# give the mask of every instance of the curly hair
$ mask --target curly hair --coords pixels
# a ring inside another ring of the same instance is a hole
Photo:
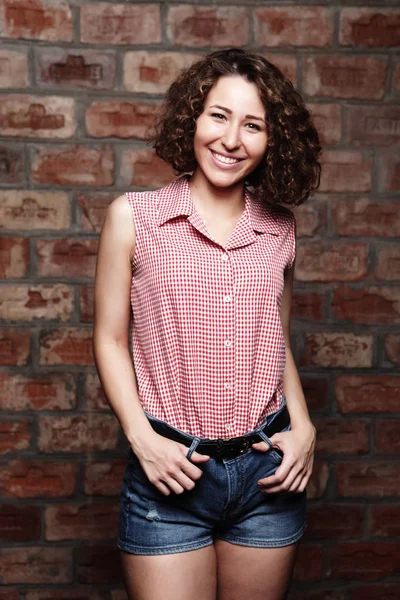
[[[233,48],[214,52],[204,57],[182,72],[168,89],[151,138],[157,155],[172,166],[177,174],[194,171],[197,164],[194,152],[194,138],[197,119],[202,112],[207,94],[220,77],[230,75],[239,75],[257,86],[261,100],[266,110],[267,132],[267,147],[263,160],[248,177],[245,183],[252,188],[254,196],[269,205],[281,204],[298,205],[305,201],[319,185],[321,168],[318,158],[321,151],[318,134],[312,123],[310,114],[298,92],[278,68],[260,55],[250,53],[241,49]]]

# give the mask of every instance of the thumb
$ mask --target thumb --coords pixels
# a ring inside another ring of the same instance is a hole
[[[269,438],[271,442],[273,447],[277,447],[280,448],[280,445],[282,441],[282,437],[280,434],[280,432],[274,434]]]
[[[206,462],[209,460],[210,460],[210,456],[201,454],[195,451],[192,455],[190,460],[197,463],[201,463]]]

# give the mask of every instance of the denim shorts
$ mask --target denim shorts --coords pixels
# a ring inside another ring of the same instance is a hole
[[[162,495],[154,485],[149,482],[134,453],[130,451],[122,486],[120,508],[118,547],[125,552],[144,555],[153,555],[177,553],[199,549],[213,544],[215,538],[239,545],[264,548],[279,547],[295,543],[301,538],[306,526],[306,492],[265,494],[258,489],[257,481],[274,473],[282,461],[282,456],[273,449],[263,453],[250,448],[247,452],[233,459],[213,459],[197,465],[204,472],[192,490],[186,490],[181,494]],[[254,431],[259,431],[277,415],[278,411],[268,416],[262,426]],[[194,440],[193,436],[186,434],[189,445]]]

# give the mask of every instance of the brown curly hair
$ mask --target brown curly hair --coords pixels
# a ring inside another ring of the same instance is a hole
[[[221,76],[239,75],[257,86],[266,112],[268,142],[264,159],[246,180],[246,184],[252,188],[254,196],[270,205],[284,203],[292,205],[302,204],[319,185],[321,167],[318,159],[321,149],[317,132],[311,121],[311,117],[300,95],[295,90],[292,84],[278,68],[260,55],[250,53],[241,49],[233,48],[214,52],[204,57],[182,72],[167,90],[163,105],[150,138],[158,156],[172,166],[177,174],[192,172],[197,164],[194,154],[194,137],[197,119],[202,112],[207,93]]]

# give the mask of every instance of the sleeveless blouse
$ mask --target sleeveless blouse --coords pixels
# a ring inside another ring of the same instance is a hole
[[[136,230],[136,246],[132,263],[131,305],[132,309],[132,346],[134,366],[141,404],[148,413],[187,433],[204,438],[230,438],[249,432],[262,423],[267,415],[279,409],[283,400],[283,372],[285,365],[285,347],[280,317],[280,307],[284,285],[284,271],[293,264],[295,256],[295,223],[293,213],[284,207],[267,208],[245,191],[245,209],[224,247],[213,239],[196,210],[191,197],[188,176],[183,176],[160,190],[127,194]]]

